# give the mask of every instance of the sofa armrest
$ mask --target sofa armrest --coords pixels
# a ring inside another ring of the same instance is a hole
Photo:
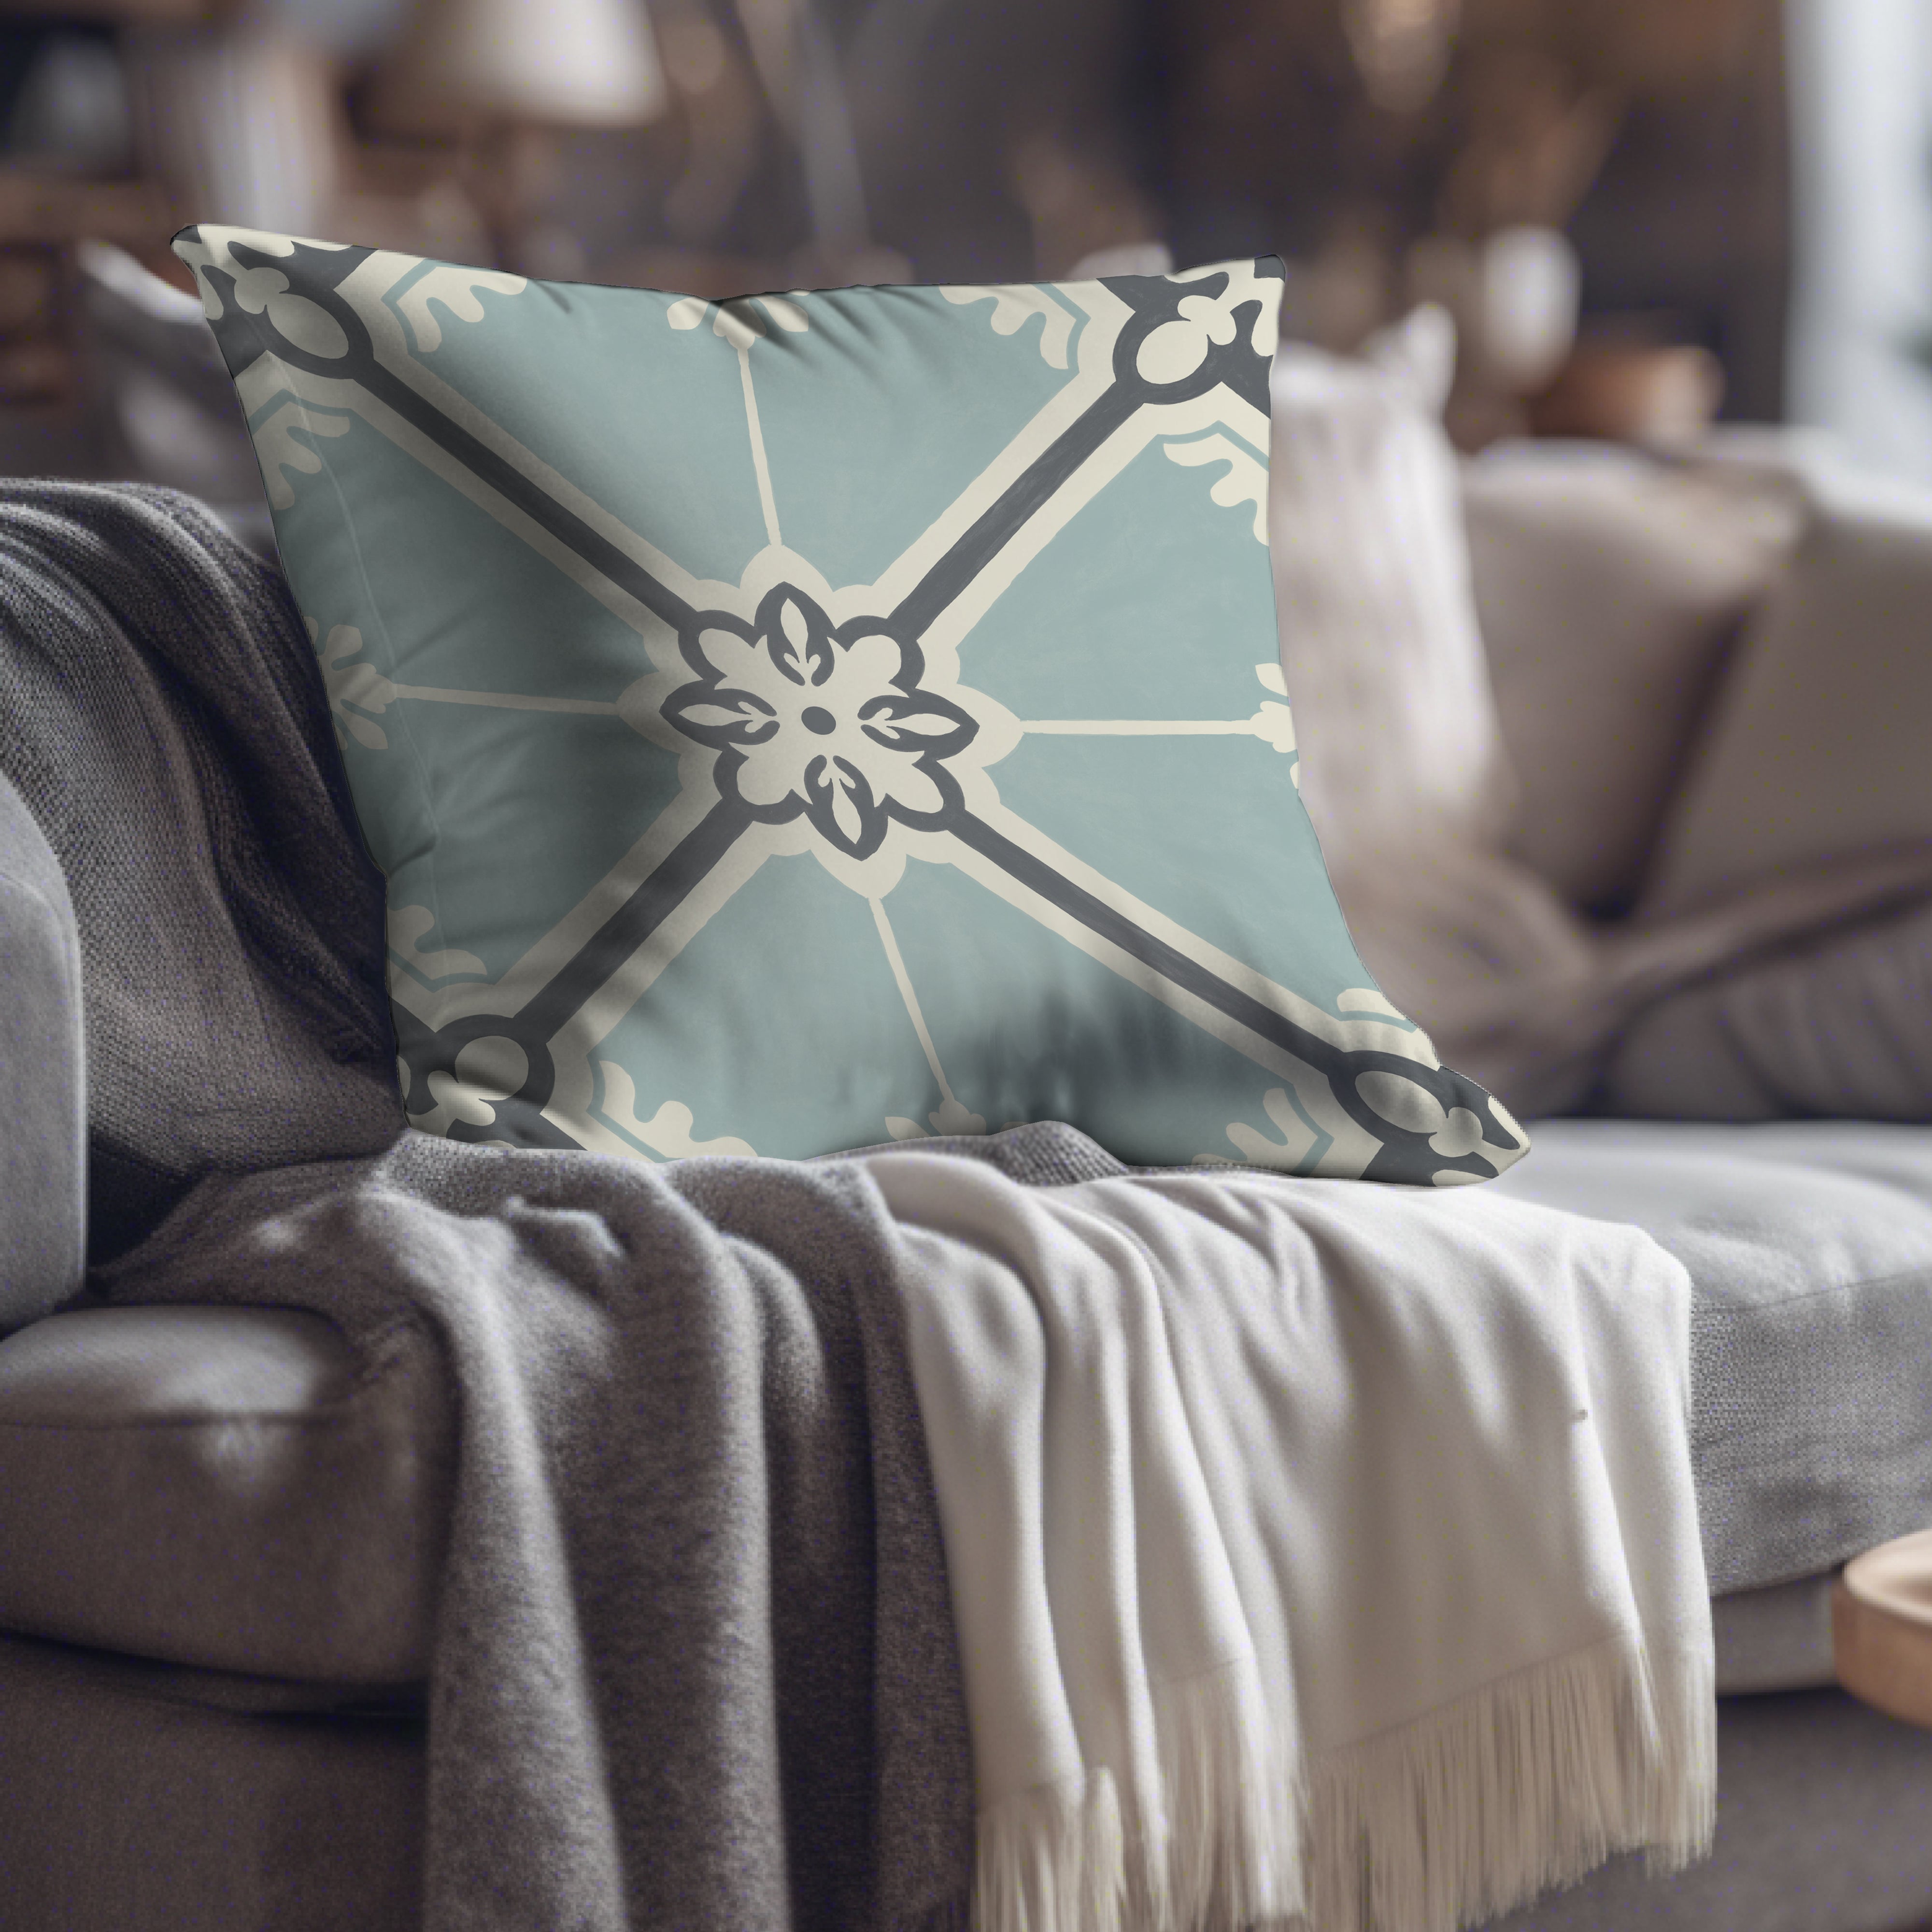
[[[26,1325],[58,1305],[81,1286],[85,1270],[86,1132],[81,958],[78,931],[64,877],[55,855],[19,793],[0,775],[0,1335]]]

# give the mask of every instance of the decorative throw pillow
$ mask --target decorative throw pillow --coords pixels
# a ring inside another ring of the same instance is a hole
[[[1932,838],[1932,758],[1927,755],[1926,720],[1931,713],[1932,491],[1814,458],[1798,442],[1792,456],[1808,504],[1810,525],[1784,572],[1742,635],[1688,772],[1666,819],[1637,910],[1656,916],[1712,902],[1783,869],[1819,861],[1844,862],[1873,848]]]
[[[1608,910],[1630,902],[1732,638],[1790,550],[1800,517],[1794,486],[1739,463],[1683,464],[1607,446],[1526,442],[1498,446],[1462,467],[1462,494],[1474,595],[1502,736],[1520,791],[1504,844],[1575,906]]]
[[[795,1157],[1046,1118],[1069,1120],[1132,1163],[1240,1160],[1304,1173],[1427,1184],[1484,1178],[1525,1150],[1521,1131],[1373,988],[1350,942],[1295,791],[1265,542],[1269,382],[1281,269],[1271,260],[1052,286],[856,289],[713,303],[649,291],[541,283],[386,252],[206,226],[178,237],[252,427],[294,596],[313,626],[359,815],[388,886],[393,998],[410,1118],[433,1132],[650,1158],[715,1151]]]
[[[1294,690],[1305,764],[1297,778],[1331,871],[1356,871],[1358,851],[1373,870],[1429,865],[1442,849],[1489,848],[1503,830],[1514,794],[1472,594],[1454,452],[1440,420],[1457,356],[1454,325],[1445,309],[1427,303],[1345,358],[1300,343],[1283,348],[1272,370],[1271,554],[1282,623],[1282,662]]]

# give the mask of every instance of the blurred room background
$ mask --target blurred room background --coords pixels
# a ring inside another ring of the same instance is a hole
[[[218,220],[494,263],[538,276],[646,284],[709,296],[854,280],[989,281],[1146,269],[1272,249],[1291,265],[1286,321],[1293,333],[1345,348],[1423,298],[1451,310],[1462,343],[1449,425],[1466,449],[1522,434],[1668,442],[1719,423],[1814,425],[1868,465],[1932,482],[1932,0],[0,0],[0,470],[156,476],[226,501],[251,494],[228,441],[194,442],[199,415],[230,408],[166,241],[186,221]]]

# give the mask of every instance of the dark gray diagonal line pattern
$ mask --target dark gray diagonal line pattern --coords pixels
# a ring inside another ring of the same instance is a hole
[[[1140,399],[1113,384],[1032,463],[932,566],[888,616],[886,622],[901,635],[920,634],[992,563],[1006,544],[1136,410]]]
[[[1019,884],[1162,977],[1326,1076],[1339,1105],[1384,1146],[1364,1174],[1372,1180],[1394,1150],[1390,1143],[1426,1145],[1427,1136],[1394,1125],[1369,1108],[1354,1088],[1357,1077],[1371,1070],[1393,1072],[1430,1090],[1446,1109],[1462,1106],[1478,1114],[1492,1145],[1514,1147],[1514,1136],[1500,1133],[1483,1090],[1449,1069],[1432,1070],[1396,1054],[1336,1046],[1243,992],[1076,884],[974,814],[966,812],[949,821],[951,833]],[[1473,1154],[1450,1158],[1427,1150],[1432,1166],[1486,1176],[1495,1170]]]
[[[555,1070],[548,1044],[599,988],[609,982],[724,858],[753,820],[744,806],[721,799],[664,858],[514,1016],[478,1014],[431,1029],[398,1008],[397,1024],[404,1058],[413,1067],[453,1067],[456,1057],[470,1041],[493,1035],[514,1039],[526,1053],[530,1071],[514,1097],[537,1111],[548,1104],[555,1089]]]
[[[344,357],[325,358],[298,349],[281,338],[261,344],[283,361],[317,376],[333,380],[352,379],[558,542],[681,634],[701,623],[702,614],[608,538],[525,476],[511,461],[456,422],[380,362],[366,326],[350,302],[332,290],[314,296],[349,335],[350,348]]]

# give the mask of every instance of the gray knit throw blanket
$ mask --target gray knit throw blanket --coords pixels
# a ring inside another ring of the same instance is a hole
[[[402,1130],[383,968],[383,884],[356,830],[314,658],[278,574],[248,555],[190,500],[150,488],[8,482],[0,484],[0,760],[62,862],[81,932],[88,1048],[91,1250],[97,1257],[128,1244],[202,1174],[382,1150]]]
[[[850,1162],[692,1160],[661,1168],[586,1154],[466,1145],[406,1129],[398,1099],[382,968],[382,884],[353,828],[312,650],[281,582],[187,500],[142,487],[0,484],[0,764],[40,820],[69,878],[83,946],[93,1177],[95,1299],[294,1306],[332,1319],[370,1362],[425,1334],[446,1362],[458,1399],[454,1501],[430,1664],[424,1932],[851,1932],[962,1923],[974,1853],[970,1751],[935,1502],[900,1316],[903,1243],[869,1178]],[[1061,1180],[1122,1170],[1071,1130],[1031,1129],[975,1147],[1022,1180]]]

